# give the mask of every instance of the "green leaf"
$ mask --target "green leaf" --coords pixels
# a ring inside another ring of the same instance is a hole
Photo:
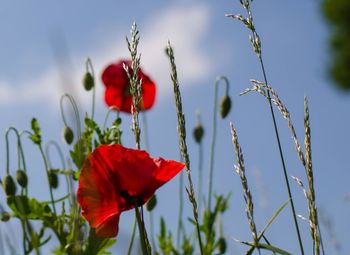
[[[87,246],[84,252],[84,255],[104,255],[111,254],[111,252],[109,252],[106,250],[112,246],[112,245],[116,243],[116,239],[102,238],[97,236],[95,230],[91,228],[89,233],[88,242]]]
[[[290,199],[288,199],[280,206],[274,214],[268,221],[263,229],[259,234],[257,238],[257,242],[258,241],[263,237],[265,232],[275,219],[279,214],[286,206],[290,201]],[[254,246],[247,251],[246,255],[248,255],[252,254],[255,248]]]
[[[7,198],[7,202],[8,206],[13,210],[14,216],[19,218],[23,220],[30,219],[34,220],[41,219],[45,219],[49,218],[53,216],[52,212],[49,206],[45,203],[41,203],[36,200],[37,199],[32,198],[30,199],[26,196],[10,196]]]

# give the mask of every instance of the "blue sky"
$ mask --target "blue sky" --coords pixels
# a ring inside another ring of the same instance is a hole
[[[158,84],[157,104],[147,114],[151,155],[177,159],[178,154],[175,111],[167,60],[164,53],[164,48],[168,39],[172,42],[175,50],[188,131],[188,141],[194,178],[197,182],[197,148],[191,137],[191,131],[195,124],[195,110],[201,109],[205,129],[204,146],[204,181],[206,183],[211,127],[214,82],[216,75],[226,75],[231,81],[230,95],[233,101],[233,108],[227,119],[219,121],[215,164],[214,193],[219,194],[232,192],[230,210],[226,213],[224,230],[231,251],[240,254],[244,247],[234,242],[231,237],[246,240],[250,238],[239,179],[233,170],[235,159],[229,129],[229,121],[234,122],[245,157],[248,179],[251,185],[255,203],[257,225],[260,230],[266,221],[287,198],[270,115],[266,101],[257,94],[238,96],[248,85],[251,78],[263,80],[258,61],[248,41],[248,31],[239,23],[224,17],[224,13],[243,13],[238,1],[163,1],[119,3],[112,1],[67,1],[51,2],[39,0],[26,2],[14,1],[0,1],[0,24],[1,41],[0,54],[0,127],[4,135],[7,126],[15,126],[19,129],[27,129],[32,117],[37,117],[42,127],[44,140],[53,139],[60,141],[67,153],[68,149],[60,140],[63,124],[59,114],[59,98],[67,91],[76,97],[82,113],[90,110],[90,94],[84,92],[80,84],[86,57],[91,57],[97,75],[112,61],[128,56],[125,38],[133,21],[137,22],[141,35],[140,50],[142,54],[142,67]],[[253,8],[256,26],[262,40],[264,58],[270,84],[275,88],[291,113],[299,139],[303,141],[303,99],[306,94],[309,98],[311,121],[314,168],[318,206],[332,222],[333,230],[341,246],[340,254],[348,254],[350,247],[346,237],[349,226],[350,203],[344,197],[350,192],[348,184],[350,178],[349,167],[350,121],[348,111],[350,104],[349,95],[337,91],[327,77],[328,50],[327,45],[328,28],[320,15],[318,1],[272,1],[254,1]],[[267,234],[271,242],[297,255],[298,250],[289,208],[286,208]],[[177,195],[178,178],[158,191],[159,203],[155,216],[163,215],[175,233],[178,203]],[[30,171],[31,195],[48,200],[48,192],[42,181],[45,176],[38,152],[26,141],[26,150]],[[277,119],[289,175],[298,176],[305,181],[304,171],[298,160],[287,125],[279,115]],[[129,212],[122,215],[119,242],[114,249],[114,254],[124,254],[133,212]],[[291,181],[298,213],[307,216],[307,205],[301,190]],[[101,124],[107,111],[103,101],[103,86],[98,80],[97,89],[97,119]],[[124,144],[130,147],[134,146],[129,117],[123,114]],[[300,221],[305,245],[311,253],[311,248],[307,222]],[[323,228],[327,254],[338,254],[332,244],[327,230]],[[0,159],[5,170],[5,142],[1,137]],[[191,216],[190,205],[186,200],[185,214]],[[0,229],[3,233],[9,227],[0,222]],[[16,155],[12,154],[12,169],[16,169],[15,161]],[[0,200],[3,205],[4,197],[0,194]],[[13,222],[13,229],[19,227]]]

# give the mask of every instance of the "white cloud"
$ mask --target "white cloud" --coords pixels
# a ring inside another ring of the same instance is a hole
[[[173,90],[170,85],[169,70],[169,64],[164,52],[167,41],[170,40],[174,48],[179,77],[181,84],[185,87],[207,77],[211,67],[208,55],[201,50],[203,38],[207,31],[209,20],[209,10],[208,6],[201,4],[192,5],[172,6],[162,10],[157,10],[157,13],[151,13],[149,18],[145,22],[139,26],[141,36],[140,47],[142,68],[158,83],[158,95],[164,95]],[[12,105],[19,102],[23,104],[45,101],[56,107],[60,96],[63,92],[61,87],[62,81],[55,66],[47,70],[39,77],[28,82],[14,86],[6,82],[0,82],[0,105]],[[103,47],[96,47],[90,55],[93,56],[93,62],[95,69],[98,73],[109,63],[121,57],[129,57],[125,41],[118,38],[113,38],[107,46],[105,43]],[[80,84],[80,79],[83,74],[79,71],[78,73],[70,74],[73,84]],[[79,70],[83,69],[82,59],[86,56],[72,56],[76,66],[82,66]],[[86,102],[91,99],[89,93],[79,93],[78,98],[82,101]],[[103,89],[98,85],[97,95],[102,97]],[[76,95],[75,91],[66,91]],[[75,52],[80,49],[76,47]]]

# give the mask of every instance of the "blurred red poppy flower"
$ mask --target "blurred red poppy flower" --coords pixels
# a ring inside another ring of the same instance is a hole
[[[120,214],[124,211],[134,208],[147,202],[154,194],[156,190],[171,179],[186,166],[182,163],[161,158],[151,158],[146,151],[131,149],[116,145],[103,145],[94,150],[87,158],[82,169],[79,181],[77,196],[78,201],[82,209],[82,214],[89,223],[91,227],[95,229],[98,236],[107,238],[116,236],[118,232],[118,226]]]
[[[131,64],[131,60],[121,60],[106,67],[102,74],[102,81],[106,87],[105,94],[105,102],[109,107],[114,106],[119,110],[127,113],[131,113],[131,106],[133,105],[131,92],[130,91],[130,86],[127,74],[123,67],[123,64],[127,65],[130,71],[132,72]],[[140,108],[140,110],[146,110],[150,109],[153,105],[155,101],[156,91],[156,86],[154,82],[150,78],[150,77],[143,73],[141,69],[140,69],[138,74],[140,79],[142,79],[142,98]]]

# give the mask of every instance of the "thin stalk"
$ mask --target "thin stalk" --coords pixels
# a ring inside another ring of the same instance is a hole
[[[91,72],[94,82],[95,80],[95,74],[93,66],[90,58],[87,58],[86,63],[86,71],[89,71],[90,68]],[[95,98],[96,90],[95,86],[96,88],[95,84],[92,89],[93,89],[92,98],[92,108],[91,117],[92,121],[94,119],[95,107]]]
[[[183,172],[180,173],[179,188],[179,213],[177,231],[177,247],[180,248],[180,244],[181,238],[180,240],[180,235],[183,230],[183,220],[182,222],[183,214],[183,200],[184,202],[183,195],[183,191],[184,183],[183,185],[184,179]]]
[[[114,110],[117,111],[117,118],[119,118],[119,114],[120,115],[118,110],[115,106],[111,106],[111,108],[110,106],[106,114],[103,125],[103,130],[105,130],[107,123],[110,113]]]
[[[203,161],[203,146],[202,142],[199,142],[198,147],[198,210],[200,215],[201,211],[202,205],[201,207],[203,196],[203,173],[202,169]]]
[[[218,84],[219,86],[221,80],[225,81],[226,85],[226,97],[228,93],[229,82],[228,79],[224,76],[219,76],[218,78],[217,76],[215,83],[214,98],[213,113],[212,132],[212,136],[210,152],[209,171],[209,175],[208,196],[208,207],[210,210],[211,206],[212,190],[213,182],[213,178],[214,158],[215,149],[216,135],[217,113],[217,106]]]
[[[142,129],[144,144],[145,148],[149,153],[150,149],[149,146],[148,127],[147,117],[145,112],[142,112],[141,115],[142,122],[142,126],[143,130]],[[150,225],[151,243],[154,250],[155,250],[156,244],[155,246],[154,231],[154,217],[153,210],[152,210],[148,212],[149,216]],[[152,196],[156,196],[155,194]]]
[[[129,245],[128,248],[127,255],[131,255],[133,245],[135,237],[136,229],[136,217],[134,217],[133,227],[132,232],[130,239]]]
[[[279,153],[282,165],[285,181],[287,188],[288,194],[290,201],[293,217],[293,219],[297,234],[299,246],[301,251],[301,254],[304,255],[304,251],[300,232],[299,227],[297,220],[297,217],[293,200],[293,198],[290,187],[288,176],[283,153],[279,136],[279,133],[272,104],[270,94],[270,93],[267,89],[267,98],[272,119],[276,138],[278,146]],[[268,84],[266,73],[263,60],[261,56],[260,54],[259,59],[264,78],[265,85],[266,84]]]
[[[151,252],[147,244],[146,240],[147,240],[144,223],[142,219],[142,215],[141,215],[139,210],[138,207],[135,207],[135,213],[138,225],[141,242],[142,252],[143,250],[143,255],[151,255]]]
[[[186,139],[186,134],[185,119],[182,108],[182,104],[181,95],[179,87],[179,83],[177,75],[174,53],[169,41],[166,49],[166,53],[169,59],[171,68],[171,79],[173,83],[173,86],[175,101],[178,123],[179,146],[182,157],[186,166],[186,171],[188,180],[189,188],[186,188],[187,193],[190,201],[192,205],[194,219],[196,227],[198,242],[200,250],[200,254],[203,255],[203,247],[200,229],[198,217],[198,209],[191,175],[190,164],[190,160],[187,148]]]
[[[55,148],[59,156],[63,169],[66,169],[66,166],[63,153],[60,147],[55,141],[52,140],[48,142],[45,147],[45,152],[50,169],[52,166],[50,158],[50,146]],[[67,191],[69,194],[69,175],[67,175],[66,178]]]
[[[52,187],[50,183],[49,170],[49,166],[46,158],[41,145],[42,144],[38,145],[42,158],[43,159],[46,171],[47,177],[49,184],[49,188],[51,201],[53,208],[54,213],[56,216],[56,211],[54,199]]]

